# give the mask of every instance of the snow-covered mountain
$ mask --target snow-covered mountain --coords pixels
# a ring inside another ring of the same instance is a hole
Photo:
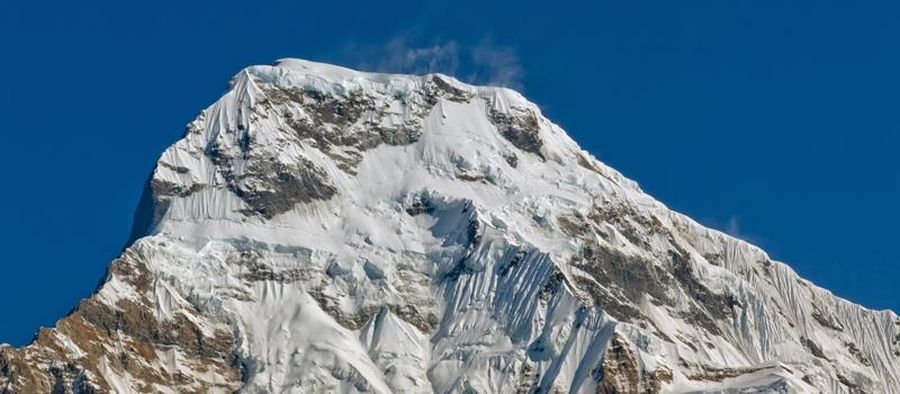
[[[839,298],[805,280],[752,245],[704,227],[648,196],[632,181],[593,158],[518,93],[504,88],[471,86],[444,75],[411,76],[367,73],[289,58],[271,66],[252,66],[235,76],[227,93],[189,124],[185,136],[161,154],[136,217],[134,242],[110,266],[103,285],[53,328],[40,330],[32,344],[21,348],[0,347],[0,391],[5,392],[453,392],[549,392],[594,393],[699,392],[900,393],[900,318],[892,312],[869,310]]]

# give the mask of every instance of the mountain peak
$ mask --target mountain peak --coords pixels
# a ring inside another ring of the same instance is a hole
[[[103,286],[53,329],[42,330],[33,344],[20,349],[0,348],[0,373],[0,384],[16,391],[83,390],[108,391],[506,392],[521,391],[615,392],[900,392],[900,319],[890,311],[874,312],[838,298],[804,280],[754,246],[701,225],[665,207],[619,173],[595,159],[520,94],[505,88],[472,86],[439,74],[416,76],[368,73],[298,59],[284,59],[271,66],[251,66],[238,73],[227,92],[189,124],[184,137],[163,152],[146,188],[146,228],[111,266]]]
[[[193,217],[244,220],[248,215],[271,219],[307,202],[327,200],[337,194],[358,194],[360,186],[360,171],[373,172],[372,176],[428,171],[429,177],[450,179],[450,185],[475,181],[501,188],[519,187],[524,179],[535,175],[550,161],[561,168],[583,167],[616,182],[628,183],[619,174],[589,157],[557,126],[542,116],[539,108],[511,89],[471,86],[439,74],[415,76],[364,73],[336,66],[287,58],[271,66],[251,66],[237,75],[230,91],[189,125],[186,137],[164,152],[151,181],[160,211],[155,216],[164,219],[172,201],[181,201],[193,194],[215,189],[222,194],[213,200],[227,206],[191,205],[189,213],[181,206],[170,212],[180,219]],[[378,149],[401,152],[406,161],[390,163],[364,160],[367,152]]]

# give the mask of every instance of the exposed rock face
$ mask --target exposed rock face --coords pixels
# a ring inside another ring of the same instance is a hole
[[[524,151],[532,153],[543,159],[545,154],[542,152],[543,142],[540,137],[540,125],[537,117],[532,110],[512,110],[507,112],[503,112],[499,110],[491,110],[489,114],[489,118],[503,136],[516,147]]]
[[[628,342],[618,334],[614,334],[609,343],[602,361],[591,374],[598,382],[597,392],[607,394],[633,393],[634,394],[659,392],[661,388],[672,381],[672,372],[667,368],[662,366],[652,372],[644,370],[642,364]]]
[[[60,320],[54,329],[41,329],[31,345],[18,349],[0,347],[0,387],[5,392],[37,393],[44,392],[111,392],[134,391],[148,392],[163,391],[192,392],[231,391],[241,387],[241,371],[233,362],[232,350],[235,344],[233,334],[226,325],[209,324],[199,315],[199,311],[187,302],[180,303],[165,316],[161,316],[157,303],[153,276],[146,268],[146,248],[136,244],[110,266],[106,285],[94,296],[85,300],[68,316]],[[116,376],[129,377],[128,381],[111,378]]]
[[[299,60],[284,60],[273,66],[252,66],[236,75],[228,92],[188,126],[185,136],[164,152],[148,184],[135,240],[113,264],[98,291],[50,329],[41,329],[32,344],[21,348],[0,347],[0,392],[575,392],[584,393],[727,392],[900,393],[900,320],[894,313],[871,311],[840,299],[806,281],[752,245],[705,228],[645,195],[636,184],[593,158],[521,96],[507,89],[468,86],[449,77],[370,74]]]

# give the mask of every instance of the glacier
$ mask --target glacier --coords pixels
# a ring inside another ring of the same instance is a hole
[[[188,125],[184,137],[163,152],[143,193],[130,246],[111,264],[101,286],[52,328],[40,329],[32,344],[19,348],[0,345],[0,388],[4,392],[145,392],[606,393],[900,393],[900,318],[891,311],[875,311],[850,303],[813,284],[751,244],[706,227],[670,209],[583,149],[521,94],[509,89],[469,85],[441,73],[421,76],[370,73],[298,59],[283,59],[270,66],[250,66],[234,76],[226,93]]]

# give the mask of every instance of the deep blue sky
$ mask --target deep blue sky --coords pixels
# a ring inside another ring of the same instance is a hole
[[[491,4],[484,1],[381,3],[362,2],[272,3],[252,6],[230,1],[135,5],[130,2],[86,3],[62,1],[28,5],[10,1],[0,3],[0,110],[3,226],[0,235],[0,342],[25,343],[40,325],[50,325],[91,292],[126,240],[141,189],[160,151],[181,136],[185,124],[223,92],[230,77],[243,67],[290,56],[386,70],[415,71],[431,67],[479,82],[498,82],[518,87],[587,149],[634,180],[662,201],[706,224],[752,240],[814,282],[868,307],[900,310],[898,239],[900,214],[900,154],[900,7],[897,2],[682,1],[678,2],[617,1],[588,6],[579,2],[551,7],[541,0]]]

